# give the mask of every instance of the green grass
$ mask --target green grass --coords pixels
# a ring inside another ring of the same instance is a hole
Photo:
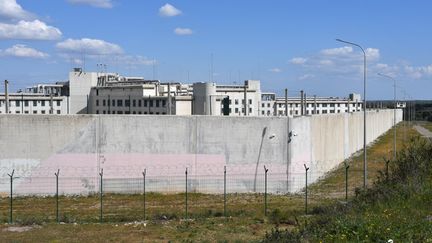
[[[292,230],[275,230],[266,235],[266,242],[290,241],[290,240],[315,242],[319,241],[328,242],[344,241],[349,242],[386,242],[391,239],[397,242],[432,242],[432,144],[421,138],[416,138],[403,151],[399,152],[397,158],[391,161],[389,174],[380,173],[378,178],[368,190],[362,190],[346,204],[334,204],[330,206],[319,207],[314,215],[309,218]]]
[[[189,194],[189,220],[184,220],[185,216],[184,194],[171,194],[147,193],[147,215],[145,225],[141,222],[143,218],[142,195],[108,194],[104,196],[104,224],[99,224],[99,199],[97,195],[85,197],[60,197],[60,215],[65,224],[55,224],[55,199],[51,197],[27,197],[14,199],[14,226],[22,227],[28,225],[32,227],[29,231],[21,232],[13,232],[7,231],[11,225],[6,224],[9,210],[7,198],[0,198],[0,242],[74,242],[78,241],[87,242],[140,242],[144,241],[157,242],[177,241],[232,242],[247,242],[260,241],[269,232],[276,227],[282,230],[296,231],[304,227],[304,222],[316,216],[304,216],[304,194],[288,195],[269,195],[268,216],[264,216],[264,199],[263,194],[229,194],[227,204],[228,218],[223,217],[223,195],[213,195],[193,193]],[[328,176],[311,187],[309,198],[309,207],[314,214],[321,213],[344,199],[344,171],[342,167],[331,172]],[[389,158],[391,153],[393,133],[390,131],[368,150],[370,162],[369,166],[370,184],[375,180],[379,170],[385,167],[384,157]],[[350,197],[353,197],[354,188],[362,186],[362,157],[361,153],[351,159],[350,180]],[[417,133],[410,128],[406,130],[400,125],[398,129],[398,149],[402,149],[404,130],[407,140]],[[368,212],[371,216],[379,212],[380,208],[376,208],[372,211]]]

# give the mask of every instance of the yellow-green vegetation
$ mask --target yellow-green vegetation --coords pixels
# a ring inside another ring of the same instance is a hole
[[[0,242],[66,242],[70,241],[95,242],[115,242],[200,241],[241,242],[260,241],[275,227],[282,231],[297,232],[304,228],[305,219],[311,220],[324,212],[344,199],[345,179],[343,166],[332,172],[325,178],[311,187],[309,198],[309,207],[312,215],[304,216],[304,197],[302,193],[295,195],[268,195],[268,215],[264,216],[264,194],[229,194],[227,202],[227,218],[224,217],[223,204],[223,195],[212,195],[193,193],[189,194],[188,207],[188,219],[185,219],[185,194],[170,194],[148,193],[146,197],[146,220],[143,222],[143,195],[106,194],[103,198],[103,224],[99,223],[100,203],[98,195],[83,197],[60,197],[60,220],[65,223],[57,224],[55,215],[55,197],[27,197],[14,199],[13,225],[6,224],[9,214],[8,198],[0,198]],[[377,177],[379,170],[385,168],[384,158],[391,158],[393,131],[391,130],[381,137],[378,142],[368,149],[370,186]],[[355,187],[362,187],[362,153],[350,160],[350,177],[351,199]],[[406,144],[416,133],[413,129],[398,125],[398,150],[402,149],[405,136]],[[385,213],[397,214],[397,212],[387,211]],[[375,211],[366,212],[373,216]]]
[[[408,146],[398,153],[397,158],[391,161],[389,173],[380,173],[376,181],[366,190],[362,190],[346,204],[334,204],[330,206],[319,207],[314,210],[315,214],[300,224],[293,230],[286,230],[276,229],[266,235],[265,242],[285,242],[289,241],[324,242],[387,242],[391,240],[397,242],[432,242],[432,143],[425,139],[418,137],[410,142]]]
[[[427,129],[432,132],[432,122],[425,122],[421,124],[421,125]]]

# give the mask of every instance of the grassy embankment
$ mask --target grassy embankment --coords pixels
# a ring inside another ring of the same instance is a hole
[[[263,238],[266,233],[276,226],[282,229],[297,230],[304,226],[303,220],[312,216],[304,216],[304,198],[302,194],[294,195],[269,195],[269,216],[265,218],[263,208],[263,195],[243,194],[228,194],[228,219],[223,218],[223,195],[189,194],[189,220],[185,220],[184,194],[160,194],[152,193],[147,195],[147,223],[129,223],[135,221],[141,221],[143,216],[142,203],[142,195],[105,195],[104,200],[104,223],[99,225],[99,200],[98,196],[80,197],[60,197],[60,211],[61,219],[65,224],[55,224],[55,200],[51,197],[46,198],[34,197],[19,198],[14,200],[14,220],[18,230],[28,230],[23,232],[11,232],[11,225],[5,224],[8,216],[8,198],[0,198],[0,241],[40,241],[44,242],[57,241],[80,241],[103,242],[109,241],[118,242],[125,241],[129,242],[181,240],[204,241],[257,241]],[[344,168],[340,167],[331,173],[324,179],[312,187],[310,193],[310,208],[324,208],[344,199]],[[385,167],[384,157],[391,158],[393,131],[384,134],[368,151],[369,162],[369,185],[375,179],[379,171]],[[354,188],[362,186],[362,153],[350,159],[350,197],[353,196]],[[401,149],[404,139],[403,126],[398,126],[398,149]],[[417,134],[413,129],[406,129],[406,140]],[[32,226],[24,229],[25,225]]]

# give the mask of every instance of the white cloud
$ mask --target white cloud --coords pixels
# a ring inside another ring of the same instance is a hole
[[[328,65],[332,65],[335,63],[331,60],[323,59],[325,60],[320,60],[319,63],[321,65],[325,65],[323,66]]]
[[[268,70],[269,72],[278,73],[282,72],[283,71],[279,68],[272,68]]]
[[[174,31],[175,34],[178,35],[192,35],[193,33],[193,31],[191,29],[187,28],[176,28]]]
[[[111,0],[68,0],[69,3],[74,4],[78,4],[89,5],[93,7],[102,8],[112,8],[113,6],[113,4]]]
[[[306,74],[301,76],[297,79],[301,80],[305,80],[310,79],[315,77],[315,75],[311,74]]]
[[[10,56],[14,57],[33,58],[46,58],[50,56],[48,54],[37,50],[26,46],[27,45],[18,44],[4,50],[0,50],[0,56]]]
[[[24,10],[16,1],[17,0],[0,0],[0,17],[8,19],[23,20],[29,20],[34,18],[35,16],[31,13],[27,11]]]
[[[70,53],[82,53],[86,55],[111,55],[122,54],[123,52],[122,48],[119,45],[107,42],[103,40],[85,38],[81,39],[68,39],[64,41],[57,43],[56,46],[61,52]]]
[[[168,3],[166,3],[166,4],[161,7],[160,7],[159,11],[159,15],[165,17],[171,17],[176,16],[182,14],[182,11],[176,8],[172,5]]]
[[[122,55],[124,56],[120,56],[115,60],[122,63],[123,64],[133,66],[137,66],[144,65],[146,66],[156,64],[157,62],[156,60],[148,58],[144,56],[138,55],[132,56],[134,55]]]
[[[57,28],[47,25],[43,22],[38,20],[30,21],[21,20],[16,24],[10,24],[0,23],[0,39],[17,39],[40,40],[52,40],[59,39],[62,35],[61,31]]]
[[[367,60],[370,61],[375,61],[379,59],[380,58],[380,54],[379,49],[373,48],[367,48],[365,51]]]
[[[296,57],[292,58],[289,62],[292,64],[301,65],[301,64],[305,64],[307,61],[307,59],[302,57]]]
[[[320,54],[327,56],[338,56],[345,55],[349,54],[353,52],[353,48],[349,46],[343,46],[345,47],[334,48],[321,50]]]
[[[404,66],[404,70],[406,74],[409,78],[418,79],[422,78],[426,76],[428,77],[432,76],[432,64],[425,66],[419,66],[415,67],[415,66],[406,65]]]

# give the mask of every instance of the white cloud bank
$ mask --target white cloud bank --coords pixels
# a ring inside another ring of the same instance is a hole
[[[88,5],[93,7],[100,8],[112,8],[113,6],[113,4],[111,0],[68,0],[69,3],[74,4]]]
[[[29,47],[25,45],[19,44],[17,44],[13,46],[4,50],[0,50],[0,56],[7,56],[25,58],[34,58],[43,59],[49,57],[49,55],[48,54]]]
[[[172,5],[168,3],[166,3],[166,4],[161,7],[160,7],[159,11],[159,15],[163,17],[173,17],[182,14],[182,11],[176,8]]]
[[[176,28],[174,31],[175,34],[178,35],[192,35],[193,33],[193,31],[191,29],[187,28]]]
[[[268,70],[269,72],[278,73],[282,72],[283,71],[279,68],[272,68]]]
[[[34,18],[34,14],[31,13],[23,9],[16,1],[17,0],[0,0],[0,17],[2,18],[20,20],[30,20]]]
[[[86,55],[111,55],[122,54],[123,52],[122,48],[119,45],[104,41],[104,40],[84,38],[80,39],[68,39],[64,41],[57,43],[56,46],[59,51],[66,53],[82,53]]]
[[[16,24],[10,24],[0,23],[0,39],[15,39],[38,40],[52,40],[59,39],[62,35],[61,31],[57,28],[47,25],[43,22],[38,20],[30,21],[21,20]]]

